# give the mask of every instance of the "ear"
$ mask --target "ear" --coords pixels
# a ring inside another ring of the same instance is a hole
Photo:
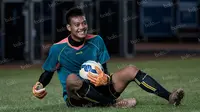
[[[71,31],[71,27],[68,23],[66,26],[66,27],[68,31]]]

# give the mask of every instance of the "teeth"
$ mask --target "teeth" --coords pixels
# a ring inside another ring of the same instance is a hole
[[[84,31],[82,31],[78,33],[83,34],[84,34]]]

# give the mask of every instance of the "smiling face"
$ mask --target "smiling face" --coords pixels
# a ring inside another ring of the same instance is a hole
[[[71,17],[70,20],[69,24],[67,24],[67,29],[71,32],[71,36],[77,40],[81,40],[85,38],[87,34],[88,27],[85,16],[73,16],[75,17]]]

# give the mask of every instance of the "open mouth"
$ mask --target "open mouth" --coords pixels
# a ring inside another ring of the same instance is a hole
[[[82,31],[78,31],[78,35],[80,35],[85,36],[86,34],[86,30]]]

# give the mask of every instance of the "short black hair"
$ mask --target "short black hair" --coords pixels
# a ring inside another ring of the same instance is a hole
[[[69,9],[66,14],[66,21],[68,25],[70,22],[71,17],[81,16],[85,16],[85,15],[84,11],[80,8],[76,7]]]

